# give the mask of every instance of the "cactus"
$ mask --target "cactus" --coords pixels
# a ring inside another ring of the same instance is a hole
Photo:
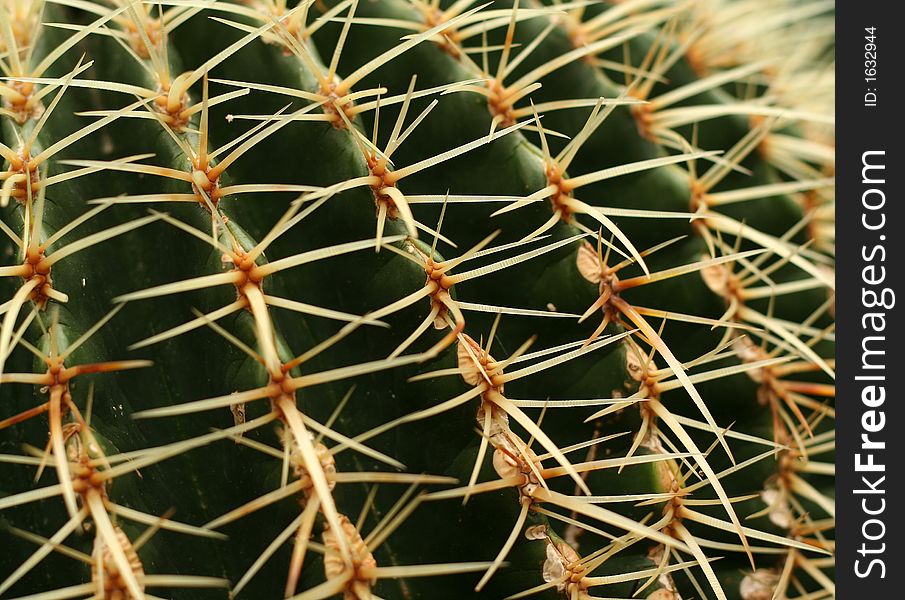
[[[395,599],[495,598],[816,599],[834,596],[833,4],[819,0],[442,1],[438,0],[0,0],[3,185],[0,341],[0,597]]]

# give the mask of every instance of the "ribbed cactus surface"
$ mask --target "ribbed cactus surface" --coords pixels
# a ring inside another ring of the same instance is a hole
[[[478,598],[817,600],[834,596],[834,255],[833,2],[780,0],[454,0],[0,0],[0,83],[3,169],[0,217],[0,598],[249,598],[431,600]]]

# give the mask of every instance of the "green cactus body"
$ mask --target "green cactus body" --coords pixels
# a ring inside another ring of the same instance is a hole
[[[8,0],[0,2],[3,183],[0,351],[0,598],[278,598],[315,599],[606,598],[825,598],[833,596],[834,319],[832,6],[822,2],[732,0],[592,2],[383,0],[303,1]]]

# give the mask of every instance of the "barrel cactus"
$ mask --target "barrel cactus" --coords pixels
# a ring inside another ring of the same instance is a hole
[[[1,0],[2,185],[0,286],[0,598],[274,598],[367,600],[491,598],[814,599],[833,597],[834,273],[833,3],[820,0],[494,0]]]

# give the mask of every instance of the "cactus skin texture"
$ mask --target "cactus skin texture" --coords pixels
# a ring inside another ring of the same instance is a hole
[[[817,0],[624,0],[620,2],[425,0],[159,0],[0,0],[3,183],[0,288],[0,598],[250,598],[433,600],[473,598],[817,599],[834,597],[834,253],[833,4]]]

